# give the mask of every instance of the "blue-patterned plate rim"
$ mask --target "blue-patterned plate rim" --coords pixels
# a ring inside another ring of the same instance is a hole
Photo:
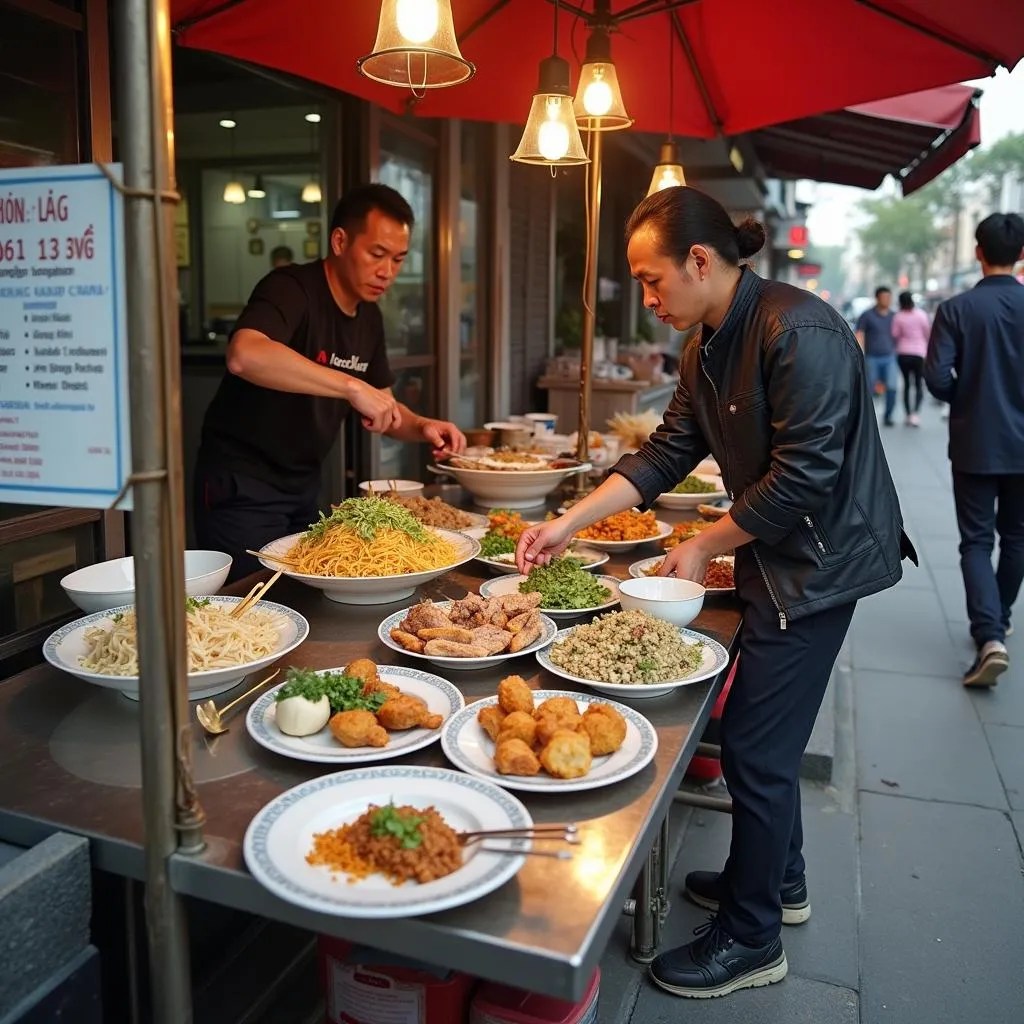
[[[253,740],[272,752],[282,756],[306,762],[328,764],[341,764],[376,761],[412,753],[438,741],[445,722],[439,729],[425,730],[422,739],[398,748],[344,748],[339,745],[335,754],[327,753],[319,754],[312,750],[308,754],[283,746],[266,722],[266,712],[274,703],[276,694],[285,683],[281,682],[257,698],[250,706],[246,716],[246,727]],[[452,683],[435,674],[406,666],[378,665],[378,672],[384,677],[412,678],[435,687],[443,693],[453,709],[448,716],[446,722],[465,707],[465,697]],[[318,674],[343,671],[343,666],[316,670]]]
[[[60,645],[74,632],[135,609],[134,603],[88,614],[59,628],[48,637],[43,646],[43,655],[50,664],[63,671],[73,671],[94,679],[102,679],[117,683],[137,681],[138,676],[109,676],[91,672],[79,665],[73,668],[60,660],[58,653]],[[309,635],[310,627],[304,616],[287,606],[271,601],[259,600],[260,610],[277,614],[291,621],[297,630],[295,638],[287,642],[278,650],[253,661],[237,666],[228,666],[188,674],[188,680],[201,680],[216,673],[240,671],[248,665],[256,665],[284,656],[304,641]],[[245,597],[210,595],[208,599],[219,604],[239,604]]]
[[[618,711],[637,731],[640,737],[640,748],[630,761],[623,765],[613,776],[597,779],[582,778],[563,781],[546,775],[538,782],[539,777],[504,776],[481,773],[474,765],[461,755],[456,738],[464,727],[475,720],[481,709],[498,703],[497,695],[473,702],[459,711],[443,726],[441,738],[443,753],[460,770],[503,787],[528,792],[576,792],[607,787],[625,780],[643,770],[655,757],[659,743],[657,731],[649,719],[637,710],[602,696],[558,689],[533,690],[534,701],[563,697],[588,704],[606,704]]]
[[[627,684],[588,679],[574,675],[553,663],[550,658],[550,647],[566,638],[578,625],[559,630],[552,642],[542,650],[535,652],[536,659],[541,666],[556,675],[574,682],[595,687],[618,687],[623,693],[630,689],[639,692],[646,688],[675,688],[699,682],[715,676],[729,664],[729,654],[724,646],[710,636],[684,627],[675,627],[683,639],[695,643],[699,643],[711,650],[715,657],[714,665],[706,669],[699,670],[693,674],[679,679],[654,682],[647,684]]]
[[[535,653],[551,643],[557,638],[558,628],[556,624],[548,615],[541,613],[542,635],[537,641],[521,651],[513,653],[506,652],[481,658],[468,658],[464,659],[418,653],[406,650],[396,643],[390,636],[390,630],[398,625],[415,606],[410,606],[386,617],[378,626],[378,637],[387,647],[396,652],[413,658],[426,660],[435,663],[464,663],[483,666],[496,664],[526,654]],[[449,601],[433,602],[440,608],[447,610],[453,602]]]
[[[328,896],[311,890],[290,879],[270,858],[267,848],[269,835],[275,824],[287,810],[311,795],[355,782],[409,779],[432,780],[461,787],[489,798],[508,816],[510,828],[530,827],[534,822],[527,808],[514,796],[492,782],[449,769],[420,766],[375,766],[328,774],[301,784],[281,794],[262,808],[249,823],[243,842],[244,858],[252,876],[282,900],[319,912],[361,918],[388,918],[430,913],[464,904],[487,894],[514,877],[524,862],[525,856],[495,855],[492,867],[473,882],[446,892],[443,898],[432,894],[435,883],[402,886],[400,890],[405,898],[400,905],[384,900],[353,904],[342,897],[349,885],[339,881],[337,895]],[[381,800],[391,799],[387,787],[382,787]],[[528,848],[528,841],[515,841],[511,844]]]

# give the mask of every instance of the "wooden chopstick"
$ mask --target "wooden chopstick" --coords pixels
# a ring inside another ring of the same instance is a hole
[[[294,567],[300,564],[294,560],[279,556],[274,555],[268,552],[257,551],[249,549],[245,549],[245,553],[252,555],[259,558],[273,561],[283,565]]]
[[[264,583],[257,584],[241,602],[236,606],[235,610],[231,613],[231,617],[239,618],[251,607],[263,598],[276,581],[281,577],[283,570],[278,570],[270,579]]]

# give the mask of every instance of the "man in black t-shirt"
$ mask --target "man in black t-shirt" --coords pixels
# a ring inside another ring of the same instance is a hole
[[[338,203],[332,216],[328,257],[319,261],[276,268],[258,283],[236,324],[227,349],[227,371],[205,416],[195,478],[194,513],[198,546],[229,552],[235,558],[230,579],[236,579],[260,567],[246,552],[279,537],[305,529],[316,517],[321,467],[350,408],[357,410],[366,429],[404,441],[429,443],[437,449],[465,450],[465,438],[454,424],[417,415],[393,397],[381,312],[376,304],[395,279],[408,252],[414,215],[400,193],[380,183],[352,189]]]

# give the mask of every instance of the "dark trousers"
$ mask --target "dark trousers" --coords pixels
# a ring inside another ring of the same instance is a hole
[[[908,416],[919,412],[923,399],[924,391],[923,380],[924,358],[920,356],[906,355],[898,355],[898,365],[903,377],[904,385],[904,401],[905,411]],[[912,384],[915,389],[915,395],[912,402],[911,394]]]
[[[257,550],[271,541],[306,529],[317,517],[318,480],[314,480],[299,494],[283,492],[267,483],[238,473],[200,465],[196,468],[193,506],[197,543],[200,548],[226,552],[234,558],[228,582],[232,582],[262,568],[256,558],[245,553],[246,549]]]
[[[1024,475],[972,474],[953,470],[954,497],[961,541],[959,550],[972,638],[979,647],[992,640],[1003,642],[1013,606],[1024,578]],[[996,531],[999,535],[1000,549],[997,569],[993,570],[992,559]]]
[[[727,933],[743,944],[760,945],[775,938],[781,930],[780,888],[805,876],[799,778],[800,764],[834,665],[852,619],[855,601],[787,623],[787,630],[780,629],[779,618],[750,549],[739,549],[736,565],[737,592],[744,609],[737,670],[721,721],[722,770],[733,802],[731,850],[724,870],[725,887],[718,917]]]

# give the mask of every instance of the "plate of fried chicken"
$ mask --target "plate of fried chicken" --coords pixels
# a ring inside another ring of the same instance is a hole
[[[513,657],[534,652],[549,644],[557,633],[557,627],[553,620],[539,611],[540,594],[511,594],[487,598],[471,593],[461,600],[444,602],[426,601],[388,616],[378,627],[380,641],[393,650],[449,669],[466,670],[490,667]]]

